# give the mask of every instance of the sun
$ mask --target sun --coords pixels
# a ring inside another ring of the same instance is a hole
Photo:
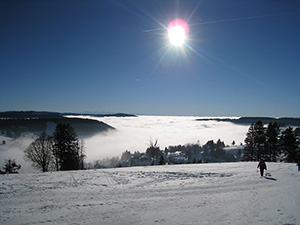
[[[186,38],[185,32],[183,28],[180,26],[172,26],[168,31],[168,35],[170,43],[173,45],[180,47],[182,46]]]
[[[171,44],[177,47],[182,47],[185,42],[186,41],[189,30],[189,26],[188,25],[184,20],[180,19],[174,19],[176,20],[171,21],[168,26],[168,36],[170,44]]]

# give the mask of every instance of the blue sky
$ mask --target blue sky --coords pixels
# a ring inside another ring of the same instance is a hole
[[[6,0],[0,2],[0,27],[1,31],[0,50],[0,111],[17,110],[42,110],[64,112],[121,112],[138,114],[217,116],[284,116],[300,117],[300,93],[299,89],[300,77],[300,2],[295,0],[227,0],[176,1],[120,0],[77,1],[71,0],[30,0],[26,1]],[[189,24],[190,31],[184,46],[180,48],[169,45],[166,28],[169,22],[176,18],[181,18]]]

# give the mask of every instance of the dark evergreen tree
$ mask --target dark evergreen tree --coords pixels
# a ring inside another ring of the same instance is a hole
[[[265,148],[266,156],[265,160],[272,162],[276,162],[280,154],[279,149],[279,139],[280,129],[276,122],[274,123],[272,123],[270,122],[266,130]]]
[[[237,152],[237,160],[239,161],[241,158],[242,152],[240,148]]]
[[[223,149],[225,147],[225,143],[223,142],[219,139],[218,140],[216,145],[216,149]]]
[[[131,161],[133,161],[132,156],[130,151],[126,150],[126,151],[122,153],[120,164],[123,166],[131,166]]]
[[[255,150],[255,146],[254,131],[254,124],[252,124],[249,128],[247,133],[246,136],[245,141],[245,145],[243,159],[245,161],[254,161],[255,159],[255,153],[254,155]]]
[[[297,140],[297,136],[295,132],[292,127],[288,127],[287,129],[283,131],[280,137],[280,142],[281,148],[283,155],[283,160],[284,160],[288,162],[298,162],[299,159],[300,161],[300,157]]]
[[[257,121],[254,126],[254,139],[255,153],[254,151],[255,157],[253,158],[257,161],[263,158],[266,158],[267,153],[266,152],[264,147],[265,141],[265,129],[263,124],[262,121]]]
[[[165,165],[165,160],[163,155],[162,154],[159,161],[159,165]]]
[[[207,149],[211,151],[214,151],[216,149],[216,145],[213,140],[209,140],[211,141],[207,141],[207,143],[202,147],[206,150]]]
[[[80,154],[80,150],[79,143],[76,133],[73,127],[72,128],[70,124],[58,124],[53,134],[53,139],[54,143],[52,151],[55,161],[57,171],[58,170],[64,171],[65,170],[76,170],[80,169],[80,159],[81,161],[82,157]]]
[[[126,151],[122,153],[121,160],[122,161],[126,161],[131,159],[131,152],[127,150]]]

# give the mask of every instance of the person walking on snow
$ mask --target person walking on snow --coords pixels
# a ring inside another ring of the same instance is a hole
[[[264,174],[264,170],[267,170],[266,163],[265,164],[264,160],[260,160],[259,164],[258,164],[257,168],[260,168],[260,173],[262,177]]]
[[[298,168],[298,171],[300,171],[300,159],[297,164]]]

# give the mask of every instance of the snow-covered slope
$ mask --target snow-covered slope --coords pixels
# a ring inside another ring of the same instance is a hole
[[[240,163],[195,164],[170,166],[137,167],[81,171],[4,175],[0,177],[0,224],[121,224],[241,224],[300,224],[300,175],[295,164],[278,163],[267,163],[268,168],[273,176],[261,178],[256,169],[257,163]]]

